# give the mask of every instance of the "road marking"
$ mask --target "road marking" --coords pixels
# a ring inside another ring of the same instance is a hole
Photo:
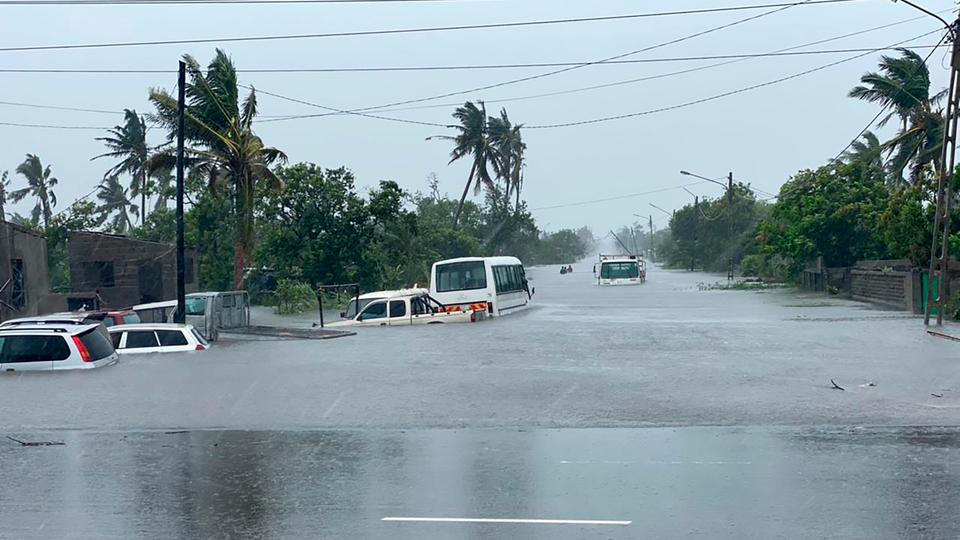
[[[665,465],[752,465],[752,461],[647,461],[643,462],[635,461],[607,461],[585,460],[562,460],[559,464],[572,465]]]
[[[436,523],[482,523],[505,524],[538,524],[571,525],[616,526],[629,526],[633,521],[604,520],[578,520],[556,519],[534,519],[512,518],[460,518],[438,517],[385,517],[380,521],[389,522],[413,522]]]
[[[339,404],[347,392],[346,390],[343,390],[334,401],[327,409],[322,416],[322,419],[327,419],[331,415],[334,410]]]

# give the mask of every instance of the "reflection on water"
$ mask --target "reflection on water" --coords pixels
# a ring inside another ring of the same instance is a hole
[[[758,538],[831,537],[884,538],[949,536],[956,533],[955,509],[960,507],[960,429],[847,430],[686,428],[672,429],[547,430],[248,432],[230,431],[64,434],[65,447],[34,448],[0,447],[4,467],[0,473],[0,538],[104,537],[207,538],[634,538],[641,531],[650,537]],[[637,525],[622,529],[563,528],[383,523],[384,516],[509,517],[633,520]]]

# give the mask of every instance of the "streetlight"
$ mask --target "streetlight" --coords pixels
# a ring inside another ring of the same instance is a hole
[[[716,179],[711,179],[685,170],[681,170],[679,174],[683,175],[695,177],[703,180],[717,184],[726,189],[727,185],[721,182]]]
[[[662,212],[668,216],[673,217],[674,213],[669,212],[658,206],[653,204],[654,203],[649,203],[650,206]]]
[[[679,174],[698,178],[719,185],[725,189],[727,201],[727,210],[732,212],[733,194],[733,174],[731,171],[727,177],[727,183],[725,184],[715,179],[708,178],[682,169]],[[732,281],[734,273],[734,259],[731,253],[728,271],[728,281]],[[729,223],[728,241],[732,243],[734,238],[733,229],[733,220],[731,216]],[[697,200],[695,195],[695,209],[697,209]],[[688,189],[687,192],[693,194]]]
[[[914,3],[909,0],[902,0],[904,4],[906,4],[926,14],[935,18],[941,22],[952,35],[954,34],[954,28],[945,20],[937,14],[926,9]],[[892,0],[894,4],[899,0]]]

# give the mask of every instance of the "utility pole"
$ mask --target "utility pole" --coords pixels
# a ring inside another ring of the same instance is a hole
[[[734,278],[734,256],[733,258],[734,241],[733,226],[734,228],[733,211],[733,172],[728,172],[727,198],[728,216],[727,216],[729,225],[728,229],[729,247],[731,251],[729,262],[728,275],[728,282],[732,282]]]
[[[176,163],[176,221],[177,233],[176,250],[177,254],[176,261],[177,283],[177,309],[174,323],[185,324],[185,259],[184,220],[184,142],[185,120],[185,71],[186,65],[184,61],[180,61],[178,77],[178,121]]]
[[[692,273],[695,269],[695,263],[698,239],[699,219],[699,197],[695,195],[694,214],[693,248],[691,253],[690,270]]]
[[[649,231],[648,229],[649,237],[649,256],[652,263],[654,260],[654,230],[652,218],[652,215],[649,215]]]
[[[943,139],[940,160],[940,167],[937,184],[937,203],[931,244],[930,263],[927,276],[927,290],[924,314],[924,324],[929,326],[933,301],[936,301],[937,315],[936,326],[942,326],[947,289],[949,258],[949,240],[951,216],[952,182],[954,173],[957,127],[957,110],[960,103],[960,48],[957,38],[957,31],[960,26],[960,17],[950,29],[952,42],[951,69]],[[939,278],[936,298],[933,293],[935,276]]]

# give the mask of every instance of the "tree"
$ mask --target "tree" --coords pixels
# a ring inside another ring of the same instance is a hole
[[[492,147],[492,162],[497,179],[503,180],[505,199],[509,201],[511,197],[511,193],[515,194],[517,208],[520,204],[520,192],[522,188],[524,157],[526,146],[522,139],[521,132],[522,124],[512,125],[505,109],[501,109],[500,117],[489,117],[487,129]]]
[[[167,203],[176,197],[175,178],[171,170],[167,169],[158,172],[153,175],[153,182],[148,182],[148,188],[152,193],[156,195],[153,211],[163,210],[167,208]]]
[[[118,163],[106,171],[104,178],[114,177],[121,174],[130,174],[132,178],[130,192],[133,197],[139,196],[141,200],[141,224],[143,224],[146,212],[146,200],[148,189],[148,176],[147,165],[150,157],[151,149],[146,140],[147,129],[145,119],[134,110],[124,109],[124,124],[116,126],[108,131],[111,135],[95,139],[105,143],[110,152],[95,156],[92,160],[107,157],[121,159]]]
[[[191,142],[191,147],[185,153],[191,173],[207,178],[209,189],[214,192],[225,190],[232,196],[234,220],[234,288],[243,288],[245,270],[253,254],[255,240],[254,227],[254,214],[256,197],[260,186],[280,189],[283,183],[270,167],[274,164],[286,162],[286,155],[277,149],[265,146],[262,140],[253,132],[252,125],[257,113],[256,91],[252,89],[241,103],[235,65],[223,50],[218,49],[205,74],[195,59],[188,55],[184,56],[190,79],[186,86],[185,138]],[[150,99],[157,109],[156,119],[171,130],[171,138],[176,129],[178,108],[177,99],[164,89],[151,89]],[[154,156],[150,164],[150,170],[171,169],[175,162],[173,152],[168,149]]]
[[[28,196],[36,197],[37,201],[31,212],[31,216],[35,220],[43,219],[44,227],[48,227],[53,216],[52,208],[56,206],[57,200],[53,189],[59,181],[51,175],[51,166],[43,166],[38,156],[33,154],[27,154],[25,161],[16,167],[16,172],[27,179],[28,186],[11,192],[10,197],[11,202],[20,202]]]
[[[130,213],[137,217],[139,208],[131,202],[127,191],[120,182],[117,176],[112,176],[102,180],[98,188],[97,197],[101,202],[98,208],[104,222],[111,216],[109,227],[112,232],[119,234],[125,234],[133,228],[133,224],[130,218]]]
[[[858,140],[851,144],[851,148],[844,154],[844,158],[847,163],[860,163],[865,174],[869,175],[873,178],[885,178],[883,151],[884,153],[884,148],[877,137],[872,131],[866,131]]]
[[[883,111],[890,111],[878,122],[881,127],[895,116],[899,118],[901,126],[896,136],[883,146],[891,153],[890,171],[897,176],[893,179],[899,183],[906,168],[910,167],[909,184],[915,184],[919,179],[923,167],[930,163],[936,163],[942,141],[943,118],[939,110],[934,111],[933,106],[943,98],[944,92],[930,96],[930,74],[923,58],[914,52],[906,49],[899,49],[900,57],[881,56],[878,72],[870,72],[861,77],[862,85],[854,87],[849,93],[850,97],[879,104]]]
[[[479,107],[472,102],[467,101],[463,106],[457,107],[452,116],[459,121],[459,125],[447,126],[460,131],[456,136],[441,135],[436,138],[454,141],[454,148],[451,152],[450,164],[462,158],[470,156],[472,161],[468,178],[454,217],[454,226],[458,224],[469,190],[473,185],[475,195],[479,194],[483,187],[492,188],[494,184],[490,176],[487,165],[493,158],[493,150],[487,131],[487,116],[484,102],[479,101]]]

